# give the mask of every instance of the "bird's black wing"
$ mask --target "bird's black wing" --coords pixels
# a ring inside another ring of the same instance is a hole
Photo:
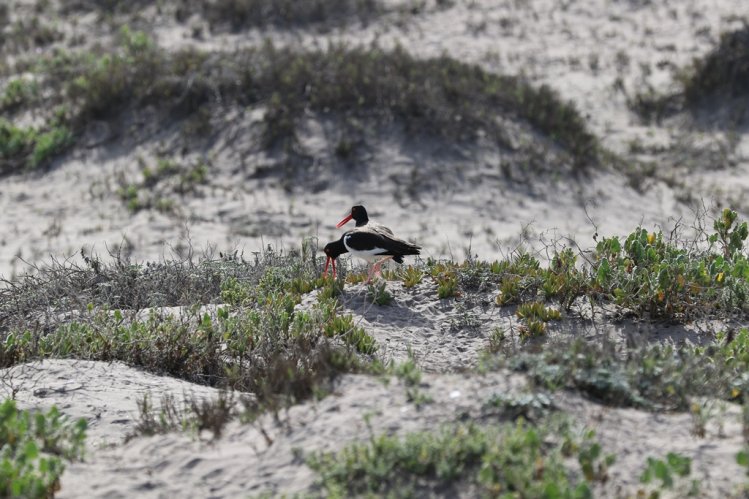
[[[362,252],[377,251],[372,254],[387,256],[420,255],[420,247],[391,235],[365,227],[351,232],[346,238],[346,243],[351,249]]]

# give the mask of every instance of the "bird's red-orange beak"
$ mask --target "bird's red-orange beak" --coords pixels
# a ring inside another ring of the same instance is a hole
[[[336,276],[336,265],[335,260],[328,256],[326,260],[326,263],[324,269],[323,276],[326,277],[328,272],[329,265],[332,261],[332,277],[335,278]]]
[[[349,215],[339,222],[336,226],[338,228],[340,228],[348,222],[354,217],[352,216],[354,215],[350,214]]]

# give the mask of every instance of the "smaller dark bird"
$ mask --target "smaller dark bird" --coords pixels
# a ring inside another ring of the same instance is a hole
[[[342,254],[348,252],[370,263],[375,262],[373,266],[368,273],[368,282],[371,282],[372,276],[380,273],[381,264],[391,258],[398,263],[403,263],[403,257],[409,255],[420,255],[420,247],[396,237],[392,233],[387,234],[367,226],[360,229],[345,232],[339,240],[327,244],[324,248],[327,258],[323,275],[327,275],[328,266],[331,261],[333,262],[333,274],[335,278],[335,260]]]
[[[332,262],[332,275],[334,279],[336,276],[336,259],[342,254],[348,252],[348,251],[343,243],[343,237],[341,239],[327,244],[324,248],[324,251],[326,255],[326,261],[323,275],[327,276],[329,266]]]

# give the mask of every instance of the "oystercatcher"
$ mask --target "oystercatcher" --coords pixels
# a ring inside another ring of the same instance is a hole
[[[327,244],[324,248],[327,258],[323,275],[327,275],[328,265],[332,260],[333,276],[336,276],[335,261],[341,254],[348,252],[370,263],[375,262],[368,274],[368,282],[371,282],[373,274],[379,274],[381,265],[390,258],[399,263],[403,263],[403,257],[409,255],[420,255],[420,247],[389,234],[385,234],[368,226],[345,232],[339,240]]]
[[[393,236],[392,230],[378,223],[370,221],[365,207],[361,205],[352,206],[350,213],[335,226],[340,228],[353,219],[357,228],[360,228],[365,226],[377,231],[381,232],[386,235]]]

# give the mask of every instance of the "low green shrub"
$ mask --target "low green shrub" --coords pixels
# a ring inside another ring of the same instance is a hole
[[[410,266],[405,269],[403,277],[403,284],[405,288],[412,288],[421,283],[423,276],[423,271],[413,266]]]
[[[646,467],[640,478],[641,483],[646,484],[652,484],[655,480],[659,480],[658,489],[673,489],[677,484],[679,489],[676,493],[687,496],[699,496],[699,480],[694,480],[688,485],[683,481],[691,475],[691,459],[676,453],[669,452],[664,460],[651,457],[648,457]],[[656,490],[649,497],[660,496]]]
[[[11,112],[28,104],[29,102],[38,97],[39,91],[38,85],[36,81],[23,78],[14,78],[7,82],[2,94],[0,94],[0,110]]]
[[[520,329],[520,334],[521,338],[525,338],[541,336],[546,332],[546,323],[552,320],[557,321],[561,320],[561,313],[557,309],[545,307],[543,303],[537,302],[519,304],[515,314],[521,319],[522,323]]]
[[[695,61],[695,67],[684,80],[684,95],[688,105],[696,105],[711,97],[719,95],[722,99],[741,96],[749,98],[749,25],[740,29],[722,34],[718,46],[703,58]]]
[[[595,276],[592,291],[622,307],[656,318],[689,318],[709,316],[718,309],[742,309],[746,302],[749,273],[749,260],[740,253],[747,231],[745,223],[730,229],[735,220],[735,213],[726,209],[721,218],[731,221],[728,228],[721,228],[724,222],[716,221],[717,233],[710,237],[710,242],[720,241],[725,244],[721,254],[716,254],[709,250],[701,252],[690,251],[664,241],[662,233],[649,233],[641,227],[627,237],[623,246],[617,238],[605,238],[598,243],[596,261],[592,270]]]
[[[605,347],[580,340],[555,345],[540,353],[522,353],[508,361],[512,368],[529,374],[534,383],[548,389],[568,388],[579,391],[591,398],[612,405],[641,407],[652,410],[689,410],[691,397],[700,396],[716,397],[728,400],[739,400],[749,389],[749,378],[745,374],[749,368],[749,330],[743,329],[732,335],[721,334],[714,343],[703,346],[646,345],[619,353],[610,346]]]
[[[354,495],[377,495],[418,496],[432,490],[450,491],[457,484],[475,486],[478,493],[490,496],[507,495],[527,497],[590,497],[590,487],[582,476],[575,480],[564,466],[561,445],[549,443],[544,429],[529,426],[520,421],[516,423],[484,428],[473,424],[446,426],[441,431],[411,433],[402,438],[387,436],[371,437],[368,443],[352,444],[336,454],[316,454],[307,459],[308,465],[320,475],[322,485],[329,497],[344,497]]]
[[[521,77],[491,74],[478,67],[444,56],[427,59],[413,57],[400,47],[390,50],[373,47],[349,49],[338,44],[318,51],[302,51],[268,45],[232,52],[208,53],[189,48],[172,52],[161,49],[147,35],[124,26],[116,36],[112,48],[77,52],[59,50],[31,65],[39,90],[33,106],[47,121],[42,134],[60,126],[70,131],[70,137],[57,133],[46,138],[40,151],[62,151],[72,138],[78,138],[92,120],[117,123],[126,109],[138,113],[148,108],[150,120],[189,123],[188,129],[204,129],[219,108],[224,115],[226,107],[265,106],[264,148],[303,157],[297,135],[301,120],[309,111],[342,122],[345,128],[363,118],[376,125],[399,124],[410,137],[431,136],[455,142],[473,141],[486,135],[497,141],[507,141],[501,116],[520,121],[559,147],[567,160],[579,169],[600,163],[600,145],[575,107],[546,86],[534,87]],[[60,106],[66,110],[54,119],[50,112]],[[350,135],[358,135],[356,131],[343,130]]]
[[[7,399],[0,406],[0,496],[5,497],[43,498],[52,497],[59,488],[59,480],[65,468],[64,461],[81,459],[83,455],[86,425],[86,421],[82,419],[74,422],[68,420],[54,407],[45,413],[41,412],[35,413],[17,408],[13,400]]]
[[[233,308],[217,308],[214,317],[200,310],[200,306],[192,306],[177,317],[152,309],[147,316],[136,317],[131,313],[117,309],[89,307],[49,332],[41,330],[14,330],[7,333],[0,345],[0,360],[4,366],[39,358],[56,357],[98,360],[117,360],[153,371],[200,383],[256,393],[258,403],[276,407],[309,397],[341,373],[366,369],[369,361],[357,354],[372,354],[377,348],[376,342],[364,329],[355,325],[351,316],[342,314],[335,298],[321,298],[309,311],[295,310],[302,298],[298,291],[317,284],[315,267],[298,258],[292,258],[279,265],[266,265],[260,274],[244,281],[229,275],[221,285],[221,295]],[[320,280],[321,286],[331,286]]]
[[[731,107],[739,121],[746,118],[745,105],[735,103],[736,98],[745,101],[749,96],[749,27],[744,27],[721,35],[719,45],[702,58],[695,60],[691,67],[683,68],[678,76],[680,87],[677,91],[661,94],[650,88],[628,99],[629,107],[643,118],[649,121],[654,120],[658,121],[681,110],[686,109],[694,113],[708,105],[712,109],[723,107]]]
[[[369,284],[367,290],[368,296],[371,297],[373,303],[381,306],[390,305],[394,301],[394,297],[387,289],[387,285],[386,281],[382,281]]]

